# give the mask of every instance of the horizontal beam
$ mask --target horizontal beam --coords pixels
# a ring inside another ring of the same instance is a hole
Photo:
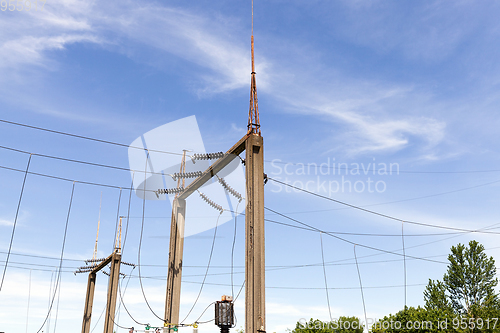
[[[98,265],[93,269],[91,273],[96,273],[102,269],[108,264],[110,263],[113,257],[114,253],[113,253],[105,259]]]
[[[178,198],[184,200],[197,190],[213,177],[233,160],[242,153],[245,149],[246,142],[248,135],[243,136],[237,143],[226,152],[223,157],[222,157],[216,161],[187,187],[183,191],[179,193]]]

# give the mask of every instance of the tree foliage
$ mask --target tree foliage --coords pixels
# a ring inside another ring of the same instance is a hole
[[[380,333],[384,332],[389,333],[408,333],[441,332],[458,332],[450,325],[447,323],[451,323],[451,313],[441,309],[427,309],[419,307],[408,307],[392,315],[386,316],[375,324],[372,328],[372,333]]]
[[[467,333],[500,333],[500,296],[494,291],[497,284],[495,261],[484,252],[484,246],[473,240],[467,246],[460,244],[451,248],[451,253],[448,257],[449,264],[442,280],[430,280],[424,292],[425,307],[407,307],[393,315],[386,316],[371,327],[373,333],[404,333],[446,332]],[[323,322],[319,320],[299,321],[292,333],[329,333],[338,332],[361,333],[363,329],[358,318],[354,317],[340,317],[338,321]],[[357,323],[356,325],[342,326],[341,322]]]
[[[428,310],[434,310],[439,309],[449,311],[447,310],[452,310],[450,302],[446,294],[446,290],[447,290],[446,286],[443,282],[438,280],[436,281],[429,279],[429,282],[424,292],[425,308]]]
[[[450,263],[442,281],[436,281],[430,280],[424,292],[424,297],[427,309],[441,309],[446,310],[451,308],[455,314],[473,316],[488,307],[498,307],[499,303],[498,296],[494,289],[497,285],[495,261],[492,257],[488,257],[484,251],[484,246],[480,244],[477,241],[473,240],[469,242],[469,247],[459,244],[451,248],[451,254],[447,257]]]

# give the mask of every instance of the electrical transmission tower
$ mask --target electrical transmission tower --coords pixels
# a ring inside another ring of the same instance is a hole
[[[180,291],[181,287],[183,240],[186,210],[186,199],[242,153],[246,150],[246,202],[245,225],[245,284],[245,313],[246,322],[245,329],[246,333],[266,332],[265,307],[265,239],[264,216],[264,189],[263,140],[261,134],[257,95],[254,53],[253,20],[253,1],[252,3],[252,22],[251,53],[252,63],[250,103],[247,134],[241,139],[189,185],[178,192],[172,204],[172,213],[168,273],[165,312],[165,326],[172,328],[179,324]],[[160,189],[158,191],[168,193],[173,191]],[[185,166],[185,157],[183,157],[183,166]]]
[[[109,273],[105,271],[101,271],[105,274],[109,276],[106,308],[106,314],[104,326],[104,333],[113,333],[114,322],[116,307],[116,301],[118,288],[119,276],[123,275],[120,271],[120,265],[123,264],[136,267],[135,265],[121,261],[121,235],[122,217],[120,217],[119,228],[116,237],[114,250],[112,254],[106,258],[98,259],[95,258],[95,253],[97,249],[97,238],[93,258],[84,262],[88,265],[77,268],[74,274],[89,272],[88,283],[87,288],[82,326],[82,333],[89,333],[91,321],[94,295],[97,273],[109,265]]]

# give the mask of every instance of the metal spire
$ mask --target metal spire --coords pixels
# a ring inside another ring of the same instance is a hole
[[[253,24],[253,0],[252,1],[252,24],[251,47],[251,61],[252,65],[251,80],[250,105],[249,111],[248,128],[248,134],[252,133],[256,134],[261,135],[259,115],[256,82],[256,77],[254,55],[254,47]]]
[[[99,216],[98,221],[97,232],[95,244],[93,255],[92,259],[96,259],[97,252],[98,248],[98,238],[99,234],[100,220],[101,215],[102,201],[102,190],[101,192],[100,201]]]

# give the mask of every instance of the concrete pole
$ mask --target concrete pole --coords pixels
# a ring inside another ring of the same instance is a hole
[[[104,333],[113,333],[114,322],[116,307],[116,303],[118,288],[119,278],[120,274],[121,254],[117,251],[115,251],[112,256],[111,260],[111,264],[109,280],[108,286],[107,301],[106,314],[104,328]]]
[[[260,135],[251,133],[246,140],[246,212],[245,219],[246,224],[245,228],[246,240],[245,244],[246,258],[245,274],[246,278],[246,284],[245,291],[246,299],[245,312],[246,316],[245,333],[255,333],[266,330],[265,319],[265,237],[264,214],[264,177],[263,154],[263,139]]]
[[[185,221],[186,201],[183,199],[177,198],[173,201],[172,210],[172,215],[170,237],[168,272],[166,297],[165,314],[164,318],[166,323],[179,324],[179,311],[180,305],[181,283],[183,256],[184,230]]]
[[[96,278],[96,273],[92,271],[89,275],[88,280],[87,291],[86,296],[84,313],[82,325],[82,333],[88,333],[90,332],[90,328],[92,311],[94,295]]]

